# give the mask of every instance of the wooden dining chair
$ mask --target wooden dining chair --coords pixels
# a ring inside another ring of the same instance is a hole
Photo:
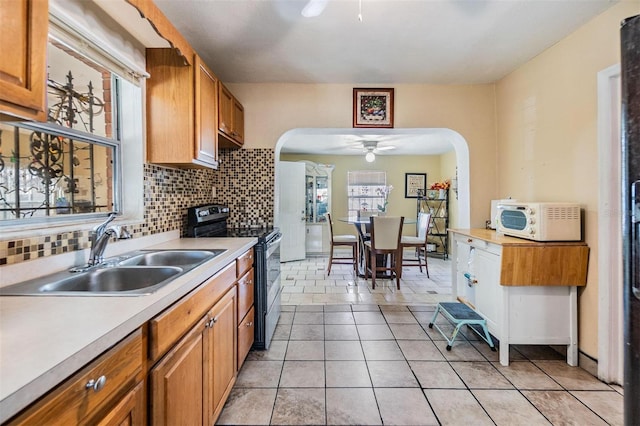
[[[418,266],[422,273],[422,261],[421,255],[424,254],[424,264],[427,277],[429,277],[429,273],[426,254],[427,252],[427,238],[432,214],[421,212],[418,214],[417,229],[418,236],[409,236],[403,235],[400,242],[402,251],[402,266]],[[416,255],[417,259],[410,258],[404,259],[404,248],[415,248]]]
[[[368,261],[365,270],[365,280],[371,272],[372,281],[372,289],[375,289],[376,277],[378,272],[390,272],[392,279],[394,275],[397,283],[397,288],[400,289],[400,283],[402,268],[402,254],[400,242],[404,217],[386,216],[374,216],[370,218],[371,239],[365,242],[365,254]],[[384,261],[378,262],[379,254],[385,257]]]
[[[332,264],[353,264],[354,272],[357,272],[357,262],[358,238],[354,235],[349,234],[343,235],[334,235],[331,216],[328,212],[326,215],[330,231],[330,249],[328,265],[327,276],[330,274]],[[334,246],[348,246],[352,248],[352,257],[334,257]]]

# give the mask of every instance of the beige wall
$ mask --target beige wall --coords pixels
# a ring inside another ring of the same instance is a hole
[[[579,341],[581,350],[594,358],[598,358],[598,272],[597,268],[598,244],[597,234],[598,218],[597,97],[597,72],[619,62],[619,23],[623,18],[640,13],[640,2],[626,1],[613,7],[500,81],[496,89],[498,148],[497,164],[498,196],[511,196],[521,200],[578,202],[585,210],[585,238],[591,250],[587,286],[579,292]],[[477,160],[471,155],[472,164]]]
[[[427,173],[427,186],[434,182],[450,178],[449,174],[443,176],[442,161],[443,156],[397,156],[377,155],[375,163],[368,163],[364,160],[364,156],[349,156],[303,155],[282,154],[280,159],[284,161],[292,161],[307,160],[319,163],[336,165],[332,175],[332,203],[330,212],[334,218],[342,217],[347,215],[347,172],[351,170],[381,170],[387,172],[387,184],[394,187],[390,194],[388,208],[389,214],[403,216],[414,219],[416,218],[416,198],[404,198],[405,190],[405,173]],[[340,234],[353,233],[352,225],[336,222],[334,232]],[[407,235],[415,235],[415,225],[406,225],[403,232]],[[454,168],[455,171],[455,155],[452,155]]]
[[[579,310],[580,350],[597,359],[598,284],[597,279],[597,188],[598,184],[597,145],[596,72],[620,61],[618,32],[620,19],[640,12],[639,1],[623,1],[589,22],[580,29],[493,85],[447,86],[421,85],[387,85],[395,88],[395,128],[445,127],[458,132],[465,138],[469,146],[471,227],[482,227],[489,217],[490,199],[508,196],[531,200],[546,201],[559,200],[582,203],[586,212],[585,236],[591,250],[587,287],[580,291]],[[247,147],[274,147],[283,133],[293,128],[351,128],[353,85],[250,84],[229,84],[230,88],[245,106]],[[441,160],[440,168],[451,167],[451,158]]]
[[[466,140],[469,147],[470,167],[470,183],[471,226],[482,227],[490,215],[490,200],[495,197],[496,178],[495,165],[495,92],[493,84],[483,85],[445,86],[423,85],[388,85],[395,88],[395,128],[449,128],[461,134]],[[245,144],[246,148],[269,147],[274,148],[280,137],[289,130],[297,128],[352,128],[352,87],[366,87],[371,85],[345,85],[333,84],[319,85],[297,84],[228,84],[229,88],[245,107]]]

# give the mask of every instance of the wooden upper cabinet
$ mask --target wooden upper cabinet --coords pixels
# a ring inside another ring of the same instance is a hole
[[[244,109],[241,103],[234,97],[233,108],[233,121],[234,125],[232,134],[235,140],[236,140],[242,144],[244,143]]]
[[[217,107],[218,103],[217,90],[217,79],[196,55],[192,65],[185,65],[181,57],[172,48],[146,49],[147,68],[150,76],[147,82],[147,161],[151,163],[182,167],[200,167],[217,168]]]
[[[220,134],[219,145],[222,148],[241,148],[244,142],[244,109],[242,105],[220,81],[218,87],[219,104],[220,108],[218,121]]]
[[[195,115],[196,135],[196,159],[208,164],[217,164],[218,160],[218,139],[217,124],[218,110],[217,87],[217,80],[214,75],[200,59],[197,55],[194,63],[196,68],[195,83],[196,117]]]
[[[46,58],[48,23],[48,0],[0,0],[0,44],[4,52],[0,55],[0,120],[9,120],[22,119],[42,121],[46,121]]]

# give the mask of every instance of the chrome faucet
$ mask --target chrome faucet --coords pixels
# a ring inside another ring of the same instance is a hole
[[[116,213],[112,212],[104,222],[93,229],[91,233],[91,246],[88,264],[89,267],[101,264],[104,260],[103,255],[109,240],[114,235],[119,239],[124,239],[131,238],[131,236],[123,226],[108,226],[116,218]]]

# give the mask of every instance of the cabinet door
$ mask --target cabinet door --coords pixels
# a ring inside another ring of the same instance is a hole
[[[217,133],[218,108],[217,85],[217,79],[201,60],[196,56],[194,61],[196,74],[195,77],[195,110],[196,114],[195,119],[195,151],[196,159],[203,162],[217,167],[218,151]]]
[[[46,75],[46,53],[48,26],[48,2],[44,0],[0,0],[0,46],[3,46],[3,52],[0,56],[0,119],[7,116],[46,121],[46,104],[45,97]]]
[[[255,335],[255,324],[254,309],[253,306],[238,326],[238,353],[237,370],[239,371],[253,344]]]
[[[242,145],[244,141],[244,109],[241,103],[237,99],[233,98],[232,124],[233,122],[232,132],[231,136],[237,141]]]
[[[219,130],[230,136],[233,128],[232,124],[233,118],[233,103],[234,99],[231,93],[223,84],[219,83],[219,119],[218,125]]]
[[[238,300],[237,304],[238,308],[237,317],[238,321],[241,321],[254,304],[254,293],[255,289],[254,280],[254,270],[252,269],[239,279],[237,285],[238,289],[237,298]]]
[[[500,285],[500,256],[481,249],[475,249],[475,274],[477,281],[475,288],[475,298],[477,311],[483,315],[487,320],[488,325],[491,330],[498,330],[498,326],[501,322],[501,314],[503,307],[502,289]]]
[[[194,148],[194,72],[191,66],[185,66],[182,58],[171,48],[147,48],[146,53],[146,63],[150,78],[146,80],[147,102],[147,161],[151,163],[164,164],[191,165],[195,157]]]
[[[203,425],[203,336],[206,332],[206,321],[202,320],[151,370],[150,375],[151,424],[158,426],[183,424],[188,425]]]
[[[137,386],[125,395],[106,415],[102,416],[100,420],[90,422],[97,426],[141,426],[145,424],[145,415],[146,411],[145,402],[145,389],[144,382],[140,382]]]
[[[205,370],[205,423],[209,425],[214,424],[234,383],[236,371],[237,331],[236,306],[236,289],[234,285],[214,306],[208,314],[210,321],[208,330],[205,334],[205,352],[204,356]]]

